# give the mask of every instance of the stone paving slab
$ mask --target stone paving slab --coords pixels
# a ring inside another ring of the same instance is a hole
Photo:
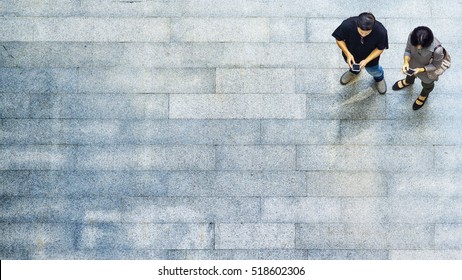
[[[0,4],[0,259],[218,259],[462,259],[461,116],[460,73],[457,61],[461,60],[459,19],[462,13],[462,2],[446,0],[408,1],[262,0],[166,0],[158,1],[66,0],[62,1],[4,0]],[[390,46],[381,57],[389,92],[379,96],[373,80],[364,70],[353,83],[342,87],[338,80],[347,67],[331,34],[343,19],[369,10],[387,27]],[[410,107],[421,90],[420,82],[398,93],[391,90],[392,83],[404,77],[400,70],[408,32],[418,25],[428,25],[452,56],[454,65],[441,77],[424,108],[414,112]]]

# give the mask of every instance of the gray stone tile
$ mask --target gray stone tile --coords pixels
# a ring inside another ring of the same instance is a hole
[[[205,197],[201,198],[189,197],[148,198],[147,198],[126,198],[124,206],[126,210],[123,214],[124,221],[142,223],[192,223],[215,222],[227,222],[234,223],[243,222],[250,223],[258,221],[260,213],[260,202],[259,198],[253,197],[242,197],[238,198],[226,197]]]
[[[24,196],[28,194],[29,190],[28,183],[30,175],[29,171],[16,171],[9,170],[5,171],[0,171],[0,196]]]
[[[79,92],[86,93],[182,93],[210,93],[215,92],[215,69],[164,69],[116,67],[114,68],[79,68]]]
[[[27,118],[29,114],[29,108],[30,96],[26,94],[0,93],[0,118],[4,119],[5,118]]]
[[[196,94],[182,95],[174,94],[170,96],[169,117],[175,119],[270,119],[304,119],[306,114],[305,95],[292,94],[288,95],[278,94],[233,94],[229,95],[217,94]]]
[[[445,94],[437,89],[438,85],[435,86],[434,94],[430,94],[429,98],[424,107],[416,111],[412,111],[412,105],[419,94],[421,89],[421,85],[414,85],[413,87],[418,89],[412,91],[412,94],[387,96],[387,119],[396,119],[400,120],[407,119],[420,119],[422,122],[434,119],[445,120],[451,120],[458,119],[458,106],[461,102],[462,97],[452,94]],[[440,94],[437,94],[438,90]]]
[[[217,81],[216,90],[217,93],[277,93],[282,94],[295,93],[295,69],[264,68],[266,69],[259,68],[257,69],[245,69],[233,68],[231,69],[217,69],[216,77]]]
[[[335,120],[262,120],[262,142],[265,144],[286,144],[290,145],[299,144],[335,144],[338,142],[339,130],[339,121]]]
[[[270,18],[270,42],[305,42],[306,33],[306,29],[305,25],[306,19],[304,18]]]
[[[3,15],[9,15],[36,16],[70,16],[75,15],[79,12],[80,2],[82,1],[74,0],[54,0],[44,1],[18,0],[19,1],[11,0],[4,0],[0,9],[0,13]]]
[[[462,250],[462,224],[437,224],[435,231],[435,249],[442,250]]]
[[[82,2],[82,9],[86,14],[102,16],[106,15],[125,16],[134,14],[141,15],[153,15],[175,17],[179,16],[194,17],[233,17],[237,16],[244,17],[258,16],[281,17],[345,17],[359,14],[362,10],[374,10],[374,5],[367,1],[357,1],[353,11],[346,9],[344,3],[317,0],[309,3],[301,0],[265,1],[250,1],[238,0],[230,3],[219,0],[206,1],[202,0],[184,1],[148,1],[135,5],[123,2],[111,2],[102,0],[94,1],[88,1],[86,0]],[[414,12],[411,7],[405,6],[410,10],[406,13],[399,11],[399,1],[391,1],[390,6],[390,12],[388,9],[380,10],[382,17],[403,17],[407,16],[416,17],[422,14],[430,14],[430,7],[426,7],[419,8]]]
[[[5,246],[0,246],[0,258],[3,260],[29,260],[31,259],[33,254],[31,249],[24,248],[23,246],[13,246],[7,245]]]
[[[335,43],[336,39],[331,35],[334,30],[341,24],[344,19],[338,18],[320,17],[322,18],[307,18],[306,22],[306,26],[307,42],[314,43]],[[353,13],[351,16],[355,16]]]
[[[355,82],[354,87],[346,86],[342,86],[339,82],[340,78],[347,69],[343,64],[341,67],[346,69],[324,69],[327,65],[322,64],[317,67],[309,68],[300,68],[296,69],[296,93],[305,93],[309,94],[309,97],[315,97],[318,95],[323,95],[346,94],[353,89],[354,91],[360,87]],[[361,87],[367,88],[370,87],[367,80],[363,74],[357,83],[361,83]],[[335,52],[335,56],[340,55]]]
[[[31,173],[29,182],[30,194],[34,196],[45,196],[49,197],[58,196],[66,196],[75,198],[84,197],[95,197],[142,196],[163,196],[167,193],[166,174],[162,172],[154,172],[148,171],[132,172],[88,171],[70,171],[66,172],[54,171],[35,171]]]
[[[86,68],[93,67],[103,68],[110,72],[107,67],[122,67],[139,68],[143,67],[156,68],[216,68],[237,67],[241,68],[258,67],[266,67],[289,68],[297,67],[317,69],[321,66],[325,68],[329,65],[346,68],[340,54],[340,49],[334,44],[324,44],[321,49],[316,43],[210,43],[203,42],[161,43],[127,42],[120,43],[116,42],[5,42],[1,44],[8,49],[0,48],[0,52],[4,57],[0,62],[1,67],[59,67],[63,68],[76,67]],[[130,73],[126,74],[119,71],[118,77],[128,79]],[[97,74],[102,69],[89,69]],[[180,71],[188,72],[190,69],[184,69]],[[105,78],[104,73],[100,74],[101,78]],[[117,79],[115,73],[110,73]],[[143,85],[136,85],[137,89]],[[149,68],[144,70],[149,73]],[[173,75],[169,74],[166,79]],[[157,86],[163,85],[160,82]],[[168,72],[172,70],[164,69]]]
[[[441,170],[460,170],[462,167],[462,155],[461,157],[462,147],[460,146],[435,146],[435,165],[436,169]]]
[[[58,93],[58,92],[65,93],[75,93],[77,90],[77,70],[69,68],[64,69],[38,68],[0,68],[0,93],[22,93],[26,92],[31,93],[43,93],[47,92]]]
[[[382,22],[385,26],[387,28],[388,34],[389,43],[398,44],[396,43],[406,44],[409,34],[418,26],[429,26],[431,29],[433,24],[434,19],[430,18],[425,18],[419,17],[421,18],[388,18],[383,20]],[[401,55],[400,60],[402,64],[402,57]],[[438,38],[437,34],[434,35]],[[404,51],[404,45],[403,47],[403,53]]]
[[[457,1],[456,2],[448,0],[442,0],[440,1],[431,1],[430,6],[431,4],[432,17],[435,18],[447,18],[456,19],[460,18],[460,13],[458,13],[462,8],[462,3],[461,3]]]
[[[74,167],[75,161],[74,148],[69,146],[31,145],[32,146],[10,145],[2,145],[0,148],[0,170],[29,170],[33,169],[40,170],[67,170]]]
[[[12,144],[10,145],[19,144],[64,144],[63,137],[60,133],[62,132],[62,125],[59,121],[44,119],[6,119],[1,121],[0,125],[0,129],[3,133],[0,137],[0,141],[4,144]]]
[[[355,250],[370,249],[375,250],[398,249],[431,249],[433,245],[434,229],[432,225],[418,224],[419,225],[401,224],[302,224],[297,226],[297,232],[296,249],[317,249],[342,250],[346,249],[351,250]]]
[[[101,18],[79,17],[10,17],[1,19],[2,34],[9,34],[6,36],[1,36],[0,41],[37,41],[82,42],[94,41],[101,42],[110,41],[125,42],[136,41],[167,42],[170,40],[170,23],[169,19],[163,18]]]
[[[48,250],[73,250],[75,243],[75,227],[71,224],[49,223],[1,223],[0,232],[1,232],[0,245],[2,256],[4,251],[9,250],[17,251],[18,248],[39,254]],[[27,259],[30,257],[18,257],[21,259]]]
[[[379,21],[385,18],[421,18],[422,14],[431,15],[431,7],[428,5],[423,5],[417,6],[415,1],[408,1],[404,3],[398,0],[392,0],[387,2],[386,8],[382,9],[377,9],[375,5],[366,0],[361,1],[361,7],[368,11],[374,11],[374,15],[376,16]]]
[[[154,120],[152,121],[144,121],[132,122],[126,125],[128,137],[123,141],[128,142],[149,144],[211,144],[222,145],[245,144],[258,144],[260,140],[260,122],[257,120]]]
[[[328,171],[312,171],[306,172],[307,184],[307,196],[337,197],[383,197],[387,195],[387,188],[389,180],[386,174],[373,172],[350,172]]]
[[[456,120],[451,122],[436,119],[429,119],[427,122],[420,119],[405,119],[403,120],[342,120],[340,124],[341,143],[351,145],[351,144],[364,145],[372,144],[385,145],[457,145],[461,144],[462,133],[458,128],[462,123]]]
[[[79,219],[77,209],[76,203],[72,203],[68,199],[62,198],[56,198],[52,199],[28,197],[2,197],[1,212],[0,220],[3,222],[14,223],[12,222],[21,223],[25,223],[48,222],[52,223],[57,222],[65,223]]]
[[[389,85],[388,89],[389,89],[388,93],[399,93],[392,90],[391,87],[397,80],[405,78],[405,76],[402,72],[403,60],[407,39],[407,35],[413,30],[411,30],[404,32],[399,33],[400,35],[404,35],[405,38],[400,41],[396,43],[389,43],[389,49],[385,50],[381,57],[380,61],[380,65],[384,68],[385,78]],[[401,40],[400,38],[396,40]]]
[[[456,34],[460,34],[461,30],[459,26],[454,26],[454,33],[452,33],[445,27],[456,19],[444,16],[441,15],[434,18],[428,23],[425,25],[430,27],[434,33],[434,36],[440,40],[445,47],[452,52],[449,53],[459,52],[454,46],[458,40]],[[455,3],[451,5],[460,5],[460,3]],[[451,8],[447,10],[453,10]]]
[[[75,250],[53,249],[46,249],[41,251],[35,250],[31,250],[30,257],[27,259],[36,260],[70,260],[72,261],[77,260],[95,260],[97,255],[96,250]]]
[[[96,260],[169,260],[169,252],[173,250],[165,249],[131,249],[113,250],[109,247],[106,249],[99,249],[89,250],[89,252],[94,254]]]
[[[196,144],[200,145],[229,144],[258,144],[260,140],[260,121],[236,120],[149,120],[149,117],[143,115],[134,108],[131,115],[128,111],[123,112],[113,119],[79,119],[43,120],[47,129],[59,125],[60,129],[58,133],[51,133],[50,137],[40,137],[36,139],[22,138],[5,135],[6,139],[20,143],[38,142],[42,143],[48,141],[58,143],[87,145],[88,144],[138,144],[183,145]],[[121,120],[125,117],[130,118],[140,118],[136,120]],[[94,109],[94,112],[103,113],[104,108],[100,110]],[[115,114],[115,110],[108,110],[108,114]],[[150,102],[144,103],[140,101],[140,107]],[[165,109],[161,108],[156,113],[160,113]],[[35,122],[32,120],[24,120],[24,122]]]
[[[440,78],[425,107],[418,111],[410,109],[421,88],[420,82],[402,91],[392,92],[391,85],[403,76],[400,70],[406,37],[416,25],[429,25],[456,61],[462,60],[458,24],[460,4],[433,0],[427,2],[390,0],[381,8],[369,0],[356,1],[353,8],[339,1],[269,0],[183,0],[149,1],[67,0],[61,1],[5,0],[0,3],[0,194],[0,259],[344,259],[462,259],[460,182],[460,71],[455,65]],[[371,77],[364,71],[356,82],[342,87],[338,81],[347,67],[331,33],[343,19],[370,10],[388,29],[390,47],[381,58],[389,91],[384,97],[377,94]]]
[[[393,221],[397,223],[460,223],[462,220],[462,205],[460,197],[392,197],[390,200],[390,221]]]
[[[308,259],[311,260],[388,260],[388,250],[308,250]]]
[[[1,221],[6,222],[31,223],[37,222],[54,223],[63,223],[102,222],[119,222],[121,218],[121,202],[117,197],[111,198],[94,198],[74,199],[70,197],[55,197],[51,198],[29,197],[6,197],[2,199],[2,208]]]
[[[113,250],[111,251],[134,249],[212,249],[212,239],[213,225],[205,224],[155,224],[143,223],[141,224],[88,224],[83,227],[81,235],[81,248],[86,250],[90,249]]]
[[[307,259],[307,250],[288,250],[284,249],[280,250],[278,249],[274,250],[270,249],[255,249],[257,250],[245,249],[241,250],[235,249],[230,249],[226,250],[178,250],[172,251],[169,255],[169,259],[176,260],[298,260]]]
[[[61,107],[59,114],[60,118],[75,118],[80,119],[84,118],[119,119],[163,119],[168,117],[168,96],[163,94],[78,94],[76,95],[69,95],[58,97],[61,103],[56,105]]]
[[[391,260],[462,260],[462,250],[390,250],[389,256]]]
[[[149,17],[158,16],[177,17],[182,16],[184,12],[183,10],[185,5],[184,1],[148,1],[132,2],[99,0],[80,0],[80,9],[84,14],[97,17],[112,16],[117,17],[136,16]]]
[[[330,171],[334,170],[339,171],[410,171],[421,170],[422,166],[431,167],[433,164],[433,151],[427,147],[421,146],[333,146],[319,146],[298,146],[297,151],[297,170],[322,171]]]
[[[295,246],[295,224],[259,224],[217,224],[215,231],[216,236],[215,245],[216,249],[293,249]]]
[[[104,42],[108,41],[125,42],[141,41],[160,42],[168,42],[170,39],[170,20],[165,18],[48,18],[34,22],[37,29],[33,40],[42,41],[69,41],[76,42],[80,41],[85,42],[89,41]]]
[[[219,61],[220,65],[231,67],[237,66],[241,68],[252,67],[272,67],[285,68],[294,67],[317,68],[321,65],[335,65],[339,64],[339,57],[331,55],[339,51],[338,46],[324,45],[321,50],[317,44],[289,43],[233,43],[231,44],[223,44],[222,56]]]
[[[0,61],[0,65],[3,67],[15,67],[28,68],[32,67],[43,68],[64,68],[81,67],[87,65],[94,65],[93,60],[100,60],[100,57],[92,57],[92,53],[93,45],[89,43],[57,42],[16,42],[2,42],[2,47],[0,51],[3,57]],[[119,44],[110,44],[113,49],[111,52],[106,48],[106,55],[116,56],[118,48],[115,47]],[[100,44],[100,50],[104,47]]]
[[[61,94],[47,93],[42,93],[38,94],[30,94],[29,117],[32,118],[60,118],[62,114],[62,108],[63,110],[62,102],[65,95]]]
[[[171,34],[172,32],[172,41],[177,42],[269,42],[270,32],[269,19],[263,18],[174,18],[172,21]]]
[[[5,17],[0,19],[0,41],[33,41],[34,37],[34,22],[27,18]]]
[[[262,198],[261,217],[262,222],[277,223],[320,223],[339,222],[341,219],[342,204],[340,199],[336,198],[329,198],[321,197],[317,198],[309,197],[275,197],[273,198]]]
[[[121,145],[119,146],[82,146],[77,148],[76,165],[76,170],[213,170],[215,167],[215,149],[210,146],[176,146],[146,145]]]
[[[234,46],[235,43],[218,43],[196,42],[173,42],[169,44],[147,43],[128,43],[120,46],[123,50],[119,59],[115,60],[113,56],[108,56],[106,59],[108,64],[117,65],[129,65],[137,67],[177,68],[182,67],[201,68],[226,67],[231,65],[223,62],[224,50],[226,45]],[[95,50],[101,49],[102,45],[94,45]]]
[[[217,169],[222,170],[295,170],[296,148],[291,146],[256,145],[258,146],[222,146],[217,148]]]
[[[385,198],[342,198],[342,218],[343,222],[351,224],[352,223],[377,224],[382,224],[390,222],[389,219],[389,214],[391,210],[389,208],[388,200],[385,196]]]
[[[350,96],[307,96],[307,119],[318,120],[347,119],[385,119],[386,101],[385,97],[378,94],[376,90],[368,87],[361,90],[357,93],[350,94]]]
[[[388,189],[388,195],[391,196],[414,197],[458,197],[462,196],[462,186],[460,183],[462,179],[462,174],[457,171],[427,171],[422,174],[416,173],[408,173],[400,172],[391,174],[387,177]]]
[[[69,144],[85,145],[94,144],[119,144],[128,143],[129,135],[127,135],[127,126],[136,122],[132,120],[126,121],[109,119],[105,120],[95,119],[61,119],[57,120],[53,119],[48,121],[50,124],[59,123],[61,128],[59,134],[55,134],[54,138],[62,143]],[[121,118],[126,117],[131,118],[136,117],[136,109],[132,109],[133,115],[129,114],[128,110],[121,112],[113,107],[105,113],[104,110],[109,108],[108,106],[104,106],[100,96],[100,105],[93,106],[95,105],[87,99],[79,104],[84,111],[88,114],[87,117],[90,117],[95,114],[110,114],[105,116],[107,117],[115,116],[117,111],[120,113],[115,118]],[[81,113],[76,113],[83,117],[85,116]],[[89,110],[84,110],[84,108],[88,108],[93,107]],[[138,115],[139,119],[144,116]],[[102,109],[97,109],[97,107],[102,107]],[[67,117],[72,116],[69,113]],[[77,112],[79,110],[72,110]],[[86,103],[87,105],[82,105]]]
[[[250,172],[246,171],[240,172],[170,172],[168,175],[168,196],[212,196],[216,197],[239,196],[302,196],[306,194],[306,186],[304,174],[300,172]]]
[[[79,216],[79,221],[82,223],[88,223],[92,224],[97,223],[116,223],[121,222],[123,217],[124,211],[122,203],[122,199],[116,196],[111,197],[106,197],[89,198],[73,199],[78,202]]]

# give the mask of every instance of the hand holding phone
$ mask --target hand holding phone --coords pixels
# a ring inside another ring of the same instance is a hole
[[[360,70],[360,64],[358,64],[354,63],[353,65],[352,63],[352,71],[357,72],[361,71]]]
[[[411,68],[409,68],[406,72],[405,74],[409,76],[413,76],[415,74],[416,70]]]

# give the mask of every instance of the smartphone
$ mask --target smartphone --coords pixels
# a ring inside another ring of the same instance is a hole
[[[361,71],[360,70],[360,65],[358,64],[352,64],[352,71],[357,72]]]
[[[417,71],[414,69],[409,68],[406,73],[406,75],[411,76]]]

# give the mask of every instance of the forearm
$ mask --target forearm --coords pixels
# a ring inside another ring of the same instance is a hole
[[[404,57],[403,72],[406,72],[409,68],[409,63],[411,59],[411,57],[406,55]],[[424,68],[416,68],[413,70],[416,70],[416,74],[419,73],[424,72],[427,70]]]
[[[404,64],[410,65],[409,64],[411,58],[410,57],[410,56],[405,55],[404,58]]]
[[[378,57],[382,54],[384,50],[380,50],[376,48],[376,49],[373,50],[365,60],[366,64]]]
[[[342,51],[347,57],[352,56],[352,55],[348,49],[347,45],[346,45],[345,41],[340,40],[336,40],[336,42],[339,47]]]

